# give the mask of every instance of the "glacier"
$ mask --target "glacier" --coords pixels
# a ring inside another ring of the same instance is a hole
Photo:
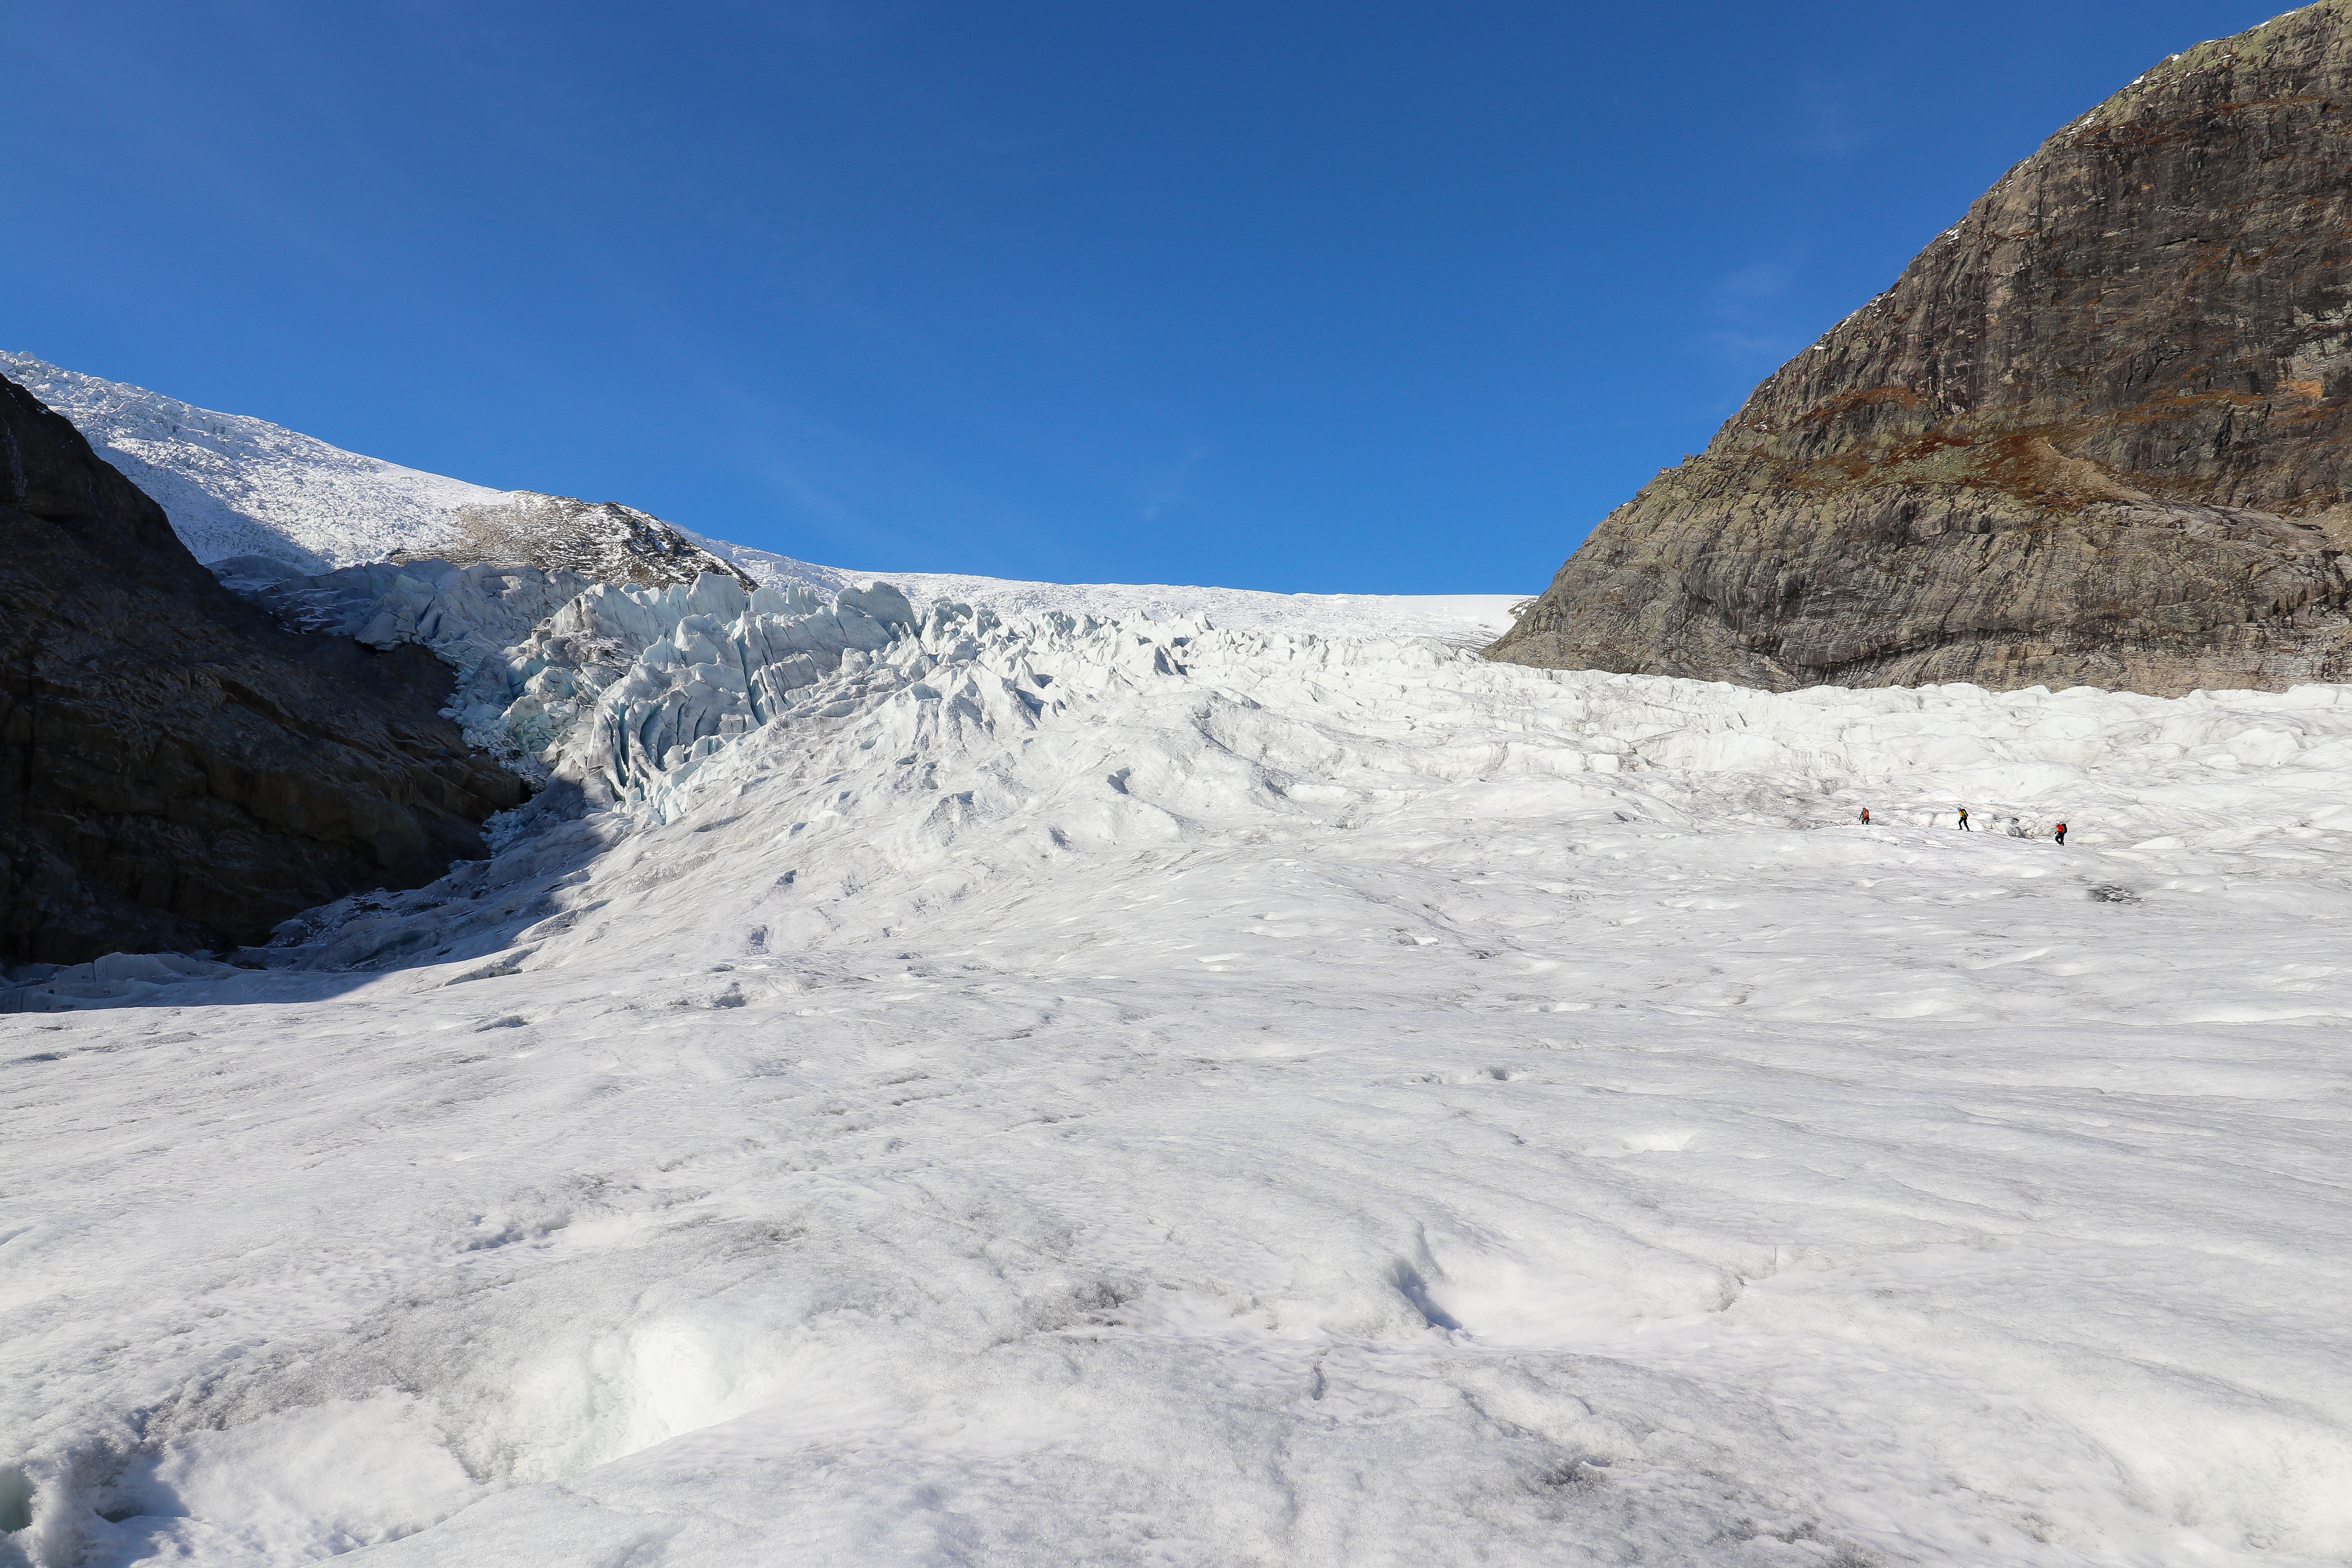
[[[929,603],[853,584],[847,605],[706,578],[688,590],[582,589],[503,639],[567,585],[451,569],[376,629],[472,648],[465,690],[580,799],[509,825],[499,853],[430,887],[317,910],[244,963],[108,960],[52,977],[0,1026],[9,1164],[0,1345],[0,1559],[32,1563],[2302,1563],[2352,1554],[2345,1166],[2343,921],[2352,914],[2352,688],[2155,699],[2084,689],[1798,691],[1491,665],[1431,637],[1360,637]],[[302,586],[318,615],[380,613],[383,596]]]
[[[566,563],[434,559],[477,489],[46,366],[94,441],[201,498],[173,518],[223,579],[296,625],[439,655],[468,736],[542,785],[474,861],[427,888],[340,900],[233,955],[118,954],[0,986],[0,1568],[295,1565],[346,1553],[399,1565],[1505,1564],[2312,1564],[2352,1559],[2352,1401],[2345,922],[2352,917],[2352,687],[2152,698],[2088,689],[1760,690],[1486,663],[1465,649],[1506,625],[1512,596],[1345,596],[853,573],[686,534],[716,570],[617,584]]]

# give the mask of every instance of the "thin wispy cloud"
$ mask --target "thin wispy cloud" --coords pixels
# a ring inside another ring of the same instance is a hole
[[[1706,313],[1712,321],[1698,335],[1708,355],[1729,374],[1729,380],[1744,392],[1746,384],[1767,374],[1803,349],[1817,330],[1801,316],[1804,300],[1804,257],[1794,252],[1759,258],[1720,277],[1706,294]]]
[[[1761,258],[1720,278],[1707,293],[1707,311],[1716,323],[1706,337],[1720,357],[1745,367],[1762,356],[1783,358],[1795,348],[1784,317],[1801,274],[1794,258]]]
[[[1803,152],[1828,156],[1843,156],[1861,150],[1870,140],[1849,102],[1849,95],[1843,88],[1819,82],[1808,82],[1800,89],[1797,106],[1801,131],[1796,144]]]
[[[1192,472],[1207,455],[1206,447],[1195,447],[1177,463],[1162,473],[1144,489],[1139,513],[1139,520],[1149,523],[1156,520],[1181,499]]]

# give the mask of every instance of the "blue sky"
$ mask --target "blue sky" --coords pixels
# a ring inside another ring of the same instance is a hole
[[[2150,0],[1808,5],[1329,4],[571,3],[7,0],[12,242],[0,252],[0,345],[300,429],[347,447],[482,483],[623,500],[716,535],[853,568],[1368,592],[1533,591],[1606,510],[1706,438],[1753,383],[1869,295],[2039,140],[2169,51],[2258,23],[2273,6]]]

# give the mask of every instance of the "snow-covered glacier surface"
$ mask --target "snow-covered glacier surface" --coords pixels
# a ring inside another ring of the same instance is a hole
[[[1343,637],[1433,637],[1457,647],[1483,647],[1508,630],[1517,611],[1532,595],[1433,595],[1288,594],[1196,585],[1047,583],[951,574],[891,573],[887,576],[918,605],[955,601],[985,605],[1001,612],[1156,618],[1207,616],[1222,626]],[[826,595],[862,578],[860,574],[817,566],[768,552],[694,536],[703,545],[758,582],[782,589],[797,587]]]
[[[1486,664],[1429,639],[1360,640],[888,601],[730,600],[709,578],[688,595],[575,595],[499,648],[487,626],[549,585],[429,584],[404,635],[477,644],[468,688],[498,722],[572,681],[541,761],[592,809],[519,820],[502,853],[419,892],[352,900],[298,922],[265,973],[181,961],[101,960],[0,1021],[6,1204],[0,1205],[0,1557],[43,1564],[296,1563],[346,1551],[403,1564],[2303,1563],[2352,1556],[2345,940],[2352,890],[2352,688],[2158,700],[2095,692],[1753,690]]]

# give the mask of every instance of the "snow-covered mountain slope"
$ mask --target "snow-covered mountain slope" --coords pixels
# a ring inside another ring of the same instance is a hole
[[[103,455],[163,507],[184,543],[205,564],[247,556],[276,560],[307,574],[383,561],[438,557],[461,565],[528,563],[659,587],[725,567],[679,530],[631,508],[523,491],[497,490],[360,456],[258,419],[205,410],[144,389],[79,374],[22,353],[0,353],[0,369],[75,424]]]
[[[0,1552],[43,1564],[290,1563],[365,1546],[383,1563],[883,1564],[2314,1563],[2352,1555],[2352,1378],[2343,938],[2352,902],[2352,689],[2158,699],[1951,689],[1792,693],[1491,665],[1434,644],[877,607],[877,647],[748,602],[734,618],[683,609],[596,698],[623,732],[756,689],[755,637],[835,650],[782,716],[656,752],[598,813],[538,825],[433,889],[319,910],[267,973],[121,959],[49,984],[38,1004],[94,1009],[0,1017],[8,1198],[0,1342]],[[588,722],[557,746],[559,771],[610,731]]]
[[[0,371],[71,421],[103,456],[162,506],[200,563],[248,554],[273,556],[311,572],[430,550],[451,536],[456,508],[499,502],[508,493],[360,456],[257,418],[201,409],[163,395],[62,369],[27,354],[0,351]]]
[[[268,557],[309,574],[372,563],[437,557],[459,565],[527,564],[652,587],[690,584],[717,559],[755,584],[831,595],[870,575],[704,537],[621,504],[488,489],[352,454],[259,419],[204,410],[143,389],[69,372],[26,354],[0,352],[0,370],[72,421],[103,455],[162,505],[197,559],[209,564],[244,556]],[[1528,595],[1297,595],[1220,588],[1027,583],[950,574],[892,574],[918,604],[956,599],[1020,610],[1104,615],[1213,616],[1220,624],[1339,636],[1433,636],[1461,646],[1484,645],[1509,627],[1511,609]]]

